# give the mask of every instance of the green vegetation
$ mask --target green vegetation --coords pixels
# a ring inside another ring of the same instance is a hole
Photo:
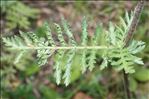
[[[124,90],[122,70],[124,69],[128,76],[130,90],[132,99],[148,99],[149,87],[149,76],[147,76],[149,72],[149,48],[148,44],[149,42],[148,35],[149,15],[148,11],[149,5],[146,3],[132,41],[130,42],[128,47],[124,48],[125,44],[124,40],[127,34],[128,28],[134,15],[134,14],[129,12],[135,9],[137,2],[135,1],[111,1],[91,2],[87,1],[75,2],[67,2],[63,1],[59,2],[41,1],[7,1],[1,0],[1,22],[2,26],[1,31],[2,31],[1,46],[1,64],[0,69],[1,91],[0,95],[2,99],[75,99],[125,99],[126,97]],[[13,18],[11,21],[6,18],[9,16],[10,8],[17,9],[15,12],[18,18]],[[24,8],[22,12],[22,6],[27,7],[29,15],[25,15]],[[17,19],[22,19],[23,17],[28,21],[23,23],[19,20],[16,24]],[[68,24],[66,21],[61,15],[65,17],[69,22]],[[9,27],[8,22],[11,22],[12,28]],[[17,2],[21,6],[18,10]],[[21,11],[22,14],[20,14],[16,11]],[[13,8],[8,5],[13,5]],[[40,8],[41,13],[38,12]],[[30,24],[25,26],[28,22]],[[9,30],[9,34],[6,30]],[[118,17],[122,16],[122,18]]]
[[[2,13],[0,14],[5,14],[6,22],[6,26],[9,31],[13,29],[18,27],[20,29],[29,29],[29,28],[31,24],[29,18],[35,19],[35,17],[36,19],[39,12],[38,10],[34,8],[29,8],[31,7],[27,6],[24,4],[22,2],[13,0],[14,1],[7,0],[9,1],[5,0],[2,0],[1,3],[1,7],[0,5]]]

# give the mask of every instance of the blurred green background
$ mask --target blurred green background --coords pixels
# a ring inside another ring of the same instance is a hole
[[[54,63],[50,58],[49,61],[45,66],[39,67],[35,59],[35,53],[31,52],[25,55],[23,59],[16,65],[14,61],[17,53],[18,52],[7,49],[3,44],[1,39],[1,64],[0,69],[1,93],[0,95],[1,99],[125,99],[123,84],[123,77],[121,72],[117,72],[110,68],[103,71],[99,69],[101,59],[97,59],[97,66],[92,72],[88,72],[82,75],[79,71],[79,60],[78,59],[79,55],[75,57],[74,64],[73,64],[71,84],[67,87],[64,86],[64,84],[56,85],[52,67]],[[54,1],[38,0],[40,1],[32,0],[18,0],[20,1],[1,0],[1,17],[0,21],[1,27],[1,36],[3,37],[7,36],[18,35],[19,30],[26,32],[29,31],[36,31],[40,37],[46,35],[41,33],[41,27],[44,22],[48,21],[50,25],[55,22],[60,23],[61,16],[64,16],[65,18],[70,24],[75,37],[78,42],[80,41],[81,23],[82,17],[85,16],[88,18],[88,22],[89,26],[88,31],[90,36],[92,36],[96,25],[101,22],[106,29],[109,22],[119,23],[119,17],[124,15],[125,11],[132,12],[138,1],[74,1],[71,2],[63,0],[59,1]],[[145,66],[135,65],[136,73],[129,75],[130,87],[130,91],[131,89],[133,99],[149,99],[149,36],[149,2],[146,2],[144,9],[140,18],[140,20],[136,30],[134,38],[146,42],[146,48],[137,56],[142,57]],[[54,31],[52,36],[55,36]]]

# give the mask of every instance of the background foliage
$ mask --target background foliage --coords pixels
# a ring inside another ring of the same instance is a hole
[[[43,98],[48,99],[83,99],[81,98],[90,99],[96,99],[100,98],[105,99],[107,98],[112,99],[119,99],[124,98],[123,89],[122,74],[113,70],[109,68],[103,71],[99,71],[99,64],[101,64],[101,58],[97,59],[96,67],[94,68],[92,72],[87,71],[83,76],[80,72],[76,71],[80,66],[79,61],[80,63],[79,55],[75,57],[74,64],[72,71],[72,81],[71,79],[72,84],[67,87],[64,87],[63,84],[57,86],[54,78],[52,69],[53,65],[53,59],[49,59],[48,64],[42,67],[38,67],[36,60],[34,60],[35,54],[32,52],[25,54],[25,58],[20,61],[19,64],[14,64],[14,59],[17,53],[5,48],[1,42],[1,75],[0,77],[1,81],[1,94],[2,98],[17,99],[23,98],[26,99],[39,99]],[[108,27],[109,20],[115,23],[119,23],[119,17],[124,16],[125,10],[130,11],[133,9],[137,2],[131,2],[127,1],[123,2],[122,1],[118,2],[111,1],[91,2],[47,2],[43,1],[39,2],[31,1],[16,1],[23,4],[29,7],[36,7],[36,9],[40,9],[40,13],[38,13],[39,17],[35,20],[28,21],[32,24],[31,27],[35,30],[43,24],[45,20],[48,20],[50,24],[54,22],[59,23],[60,21],[60,16],[63,15],[70,22],[75,39],[79,42],[81,41],[79,36],[81,35],[81,26],[80,21],[84,15],[88,17],[89,23],[88,29],[89,33],[89,38],[93,37],[93,33],[97,22],[102,22],[104,27]],[[148,64],[149,56],[149,46],[148,48],[149,38],[148,40],[149,34],[148,24],[149,12],[148,14],[149,5],[146,4],[139,23],[137,30],[135,34],[135,39],[139,40],[143,40],[147,45],[145,49],[140,53],[136,56],[142,57],[145,66],[137,65],[135,67],[136,72],[130,76],[129,80],[130,80],[131,91],[133,92],[134,98],[141,99],[148,99],[149,87],[148,89],[149,83],[149,76],[147,76],[149,72],[149,62]],[[44,37],[47,35],[42,32],[41,33],[43,26],[36,31],[39,37]],[[4,16],[0,19],[4,22],[7,23],[5,14],[1,16]],[[2,36],[10,35],[14,35],[14,34],[2,32]],[[104,43],[101,37],[98,43]],[[52,31],[54,39],[55,39],[56,33]],[[24,31],[29,31],[29,28],[24,28],[23,27]],[[2,31],[9,27],[4,27],[0,29]],[[14,30],[10,29],[14,33],[18,34],[18,32],[14,32]],[[23,17],[28,18],[28,15]],[[5,9],[6,12],[9,9]],[[52,26],[51,29],[55,29]],[[98,56],[101,52],[96,55]]]
[[[31,24],[29,19],[33,19],[37,18],[37,13],[39,12],[38,10],[34,8],[29,8],[31,7],[27,6],[23,3],[19,1],[2,0],[1,3],[1,11],[2,11],[1,13],[3,16],[6,22],[5,24],[6,28],[6,32],[7,31],[11,32],[9,31],[16,28],[21,29],[29,29],[29,27]]]

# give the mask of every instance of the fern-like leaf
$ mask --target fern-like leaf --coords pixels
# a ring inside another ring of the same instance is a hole
[[[56,80],[56,84],[60,84],[62,77],[64,80],[64,82],[66,86],[71,82],[71,74],[73,63],[73,59],[78,52],[81,52],[80,58],[80,62],[82,73],[86,71],[88,67],[91,72],[95,66],[96,60],[96,56],[100,51],[98,50],[102,50],[101,57],[103,58],[103,62],[101,63],[100,68],[101,70],[107,67],[108,67],[109,64],[117,70],[120,71],[124,69],[126,73],[131,73],[135,72],[133,68],[133,64],[135,63],[143,65],[143,60],[142,62],[141,58],[135,56],[135,54],[143,50],[145,46],[145,43],[141,41],[137,41],[133,40],[128,47],[124,48],[125,43],[124,40],[127,34],[127,32],[133,16],[131,13],[130,17],[126,12],[125,19],[125,20],[121,18],[120,21],[121,21],[121,25],[115,25],[110,22],[109,27],[109,28],[106,32],[101,26],[97,26],[94,36],[91,38],[91,42],[89,42],[88,34],[87,30],[88,26],[88,24],[85,17],[83,18],[82,25],[82,37],[81,44],[78,44],[75,39],[66,20],[62,19],[62,23],[63,29],[59,24],[55,23],[54,26],[55,26],[59,43],[55,42],[52,36],[51,30],[48,24],[49,23],[44,23],[43,28],[42,28],[46,35],[46,37],[45,38],[36,36],[36,33],[31,32],[25,33],[20,31],[20,36],[4,37],[2,38],[5,45],[13,49],[17,49],[20,50],[20,53],[16,59],[15,63],[18,63],[21,58],[25,52],[27,52],[30,50],[36,50],[37,53],[38,63],[40,66],[45,64],[48,62],[48,58],[53,55],[55,56],[54,73]],[[68,43],[66,42],[64,38],[63,33],[67,35],[68,39]],[[100,36],[103,35],[102,39],[104,43],[99,42]],[[64,67],[61,65],[65,63]],[[98,43],[102,44],[104,45],[98,45],[100,44]],[[62,58],[67,58],[63,61],[64,59]]]

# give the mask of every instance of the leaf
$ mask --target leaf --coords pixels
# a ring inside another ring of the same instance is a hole
[[[26,51],[21,51],[16,58],[14,62],[14,64],[17,64],[20,60],[25,52]]]
[[[109,24],[109,33],[110,41],[114,46],[116,43],[116,39],[115,32],[115,28],[111,22]]]
[[[87,37],[88,33],[87,30],[87,26],[86,17],[84,17],[82,23],[82,44],[84,47],[87,43]]]
[[[82,25],[82,31],[81,44],[77,44],[76,40],[75,40],[68,24],[63,18],[62,23],[62,25],[64,29],[64,32],[63,30],[59,24],[55,23],[54,25],[56,29],[57,35],[57,41],[54,41],[48,23],[44,23],[44,24],[41,29],[41,33],[44,32],[46,36],[40,37],[35,33],[37,32],[28,32],[26,33],[20,32],[21,37],[19,36],[6,37],[2,37],[4,44],[10,48],[16,49],[20,51],[25,51],[29,53],[30,51],[28,50],[36,50],[37,54],[36,55],[38,59],[37,59],[39,66],[44,65],[48,62],[48,58],[52,56],[56,56],[56,58],[54,66],[54,76],[55,74],[57,84],[60,84],[62,76],[64,78],[64,82],[67,87],[70,82],[71,82],[71,78],[72,72],[75,72],[74,70],[72,71],[75,57],[76,55],[80,55],[79,60],[79,69],[75,69],[80,71],[80,67],[82,71],[83,74],[89,67],[89,70],[93,70],[98,55],[96,54],[101,53],[99,54],[103,59],[103,61],[100,67],[101,70],[109,66],[109,65],[113,67],[115,69],[119,71],[123,70],[124,69],[126,73],[133,73],[135,72],[134,65],[135,63],[143,65],[143,63],[142,59],[134,55],[137,53],[143,50],[145,46],[145,43],[141,41],[137,41],[133,40],[127,48],[124,48],[125,42],[124,42],[126,35],[128,27],[130,23],[129,21],[132,19],[132,15],[129,17],[128,13],[126,13],[126,22],[125,20],[121,18],[121,22],[122,26],[113,25],[111,22],[109,25],[109,29],[108,31],[104,30],[101,26],[101,25],[96,27],[95,35],[89,41],[87,27],[88,29],[88,24],[85,17],[83,18]],[[68,42],[66,42],[64,38],[63,33],[67,33],[66,34],[68,38]],[[22,53],[21,53],[17,60],[21,59]]]
[[[64,29],[66,34],[68,35],[69,39],[69,43],[73,45],[74,46],[77,44],[74,39],[73,35],[69,28],[69,26],[67,22],[64,18],[62,18],[62,22],[63,26]]]
[[[130,90],[133,92],[135,92],[137,88],[138,85],[135,79],[131,77],[130,80]]]
[[[70,82],[71,70],[72,60],[75,54],[75,50],[71,50],[68,55],[68,59],[66,64],[65,71],[63,78],[65,78],[65,81],[64,82],[67,87]]]
[[[96,49],[95,51],[94,49],[90,51],[90,56],[88,57],[89,61],[88,66],[90,71],[92,71],[92,69],[96,66],[94,66],[96,62]],[[96,27],[95,35],[93,36],[91,41],[92,45],[93,46],[97,46],[98,38],[101,31],[100,30],[99,26]]]
[[[82,46],[87,46],[87,33],[88,35],[87,30],[87,26],[86,17],[84,17],[82,23]],[[86,57],[87,51],[88,50],[84,49],[82,55],[81,62],[82,60],[82,72],[83,74],[86,70],[88,66],[86,63],[87,59]]]
[[[32,42],[31,38],[30,38],[28,33],[25,33],[21,31],[19,31],[20,35],[25,41],[26,45],[31,45],[32,43]]]
[[[134,39],[128,48],[129,50],[132,54],[135,54],[141,51],[145,48],[145,43],[141,41],[136,41]]]
[[[48,23],[46,22],[45,21],[44,26],[46,34],[49,44],[51,44],[51,46],[55,46],[55,42],[54,41],[51,33],[51,29],[49,27]]]
[[[107,58],[103,58],[103,61],[101,65],[100,66],[100,70],[102,70],[108,66],[108,62]]]
[[[136,70],[136,71],[133,75],[134,78],[139,81],[144,82],[149,81],[149,75],[148,77],[149,73],[149,69],[141,67],[137,67]]]
[[[59,25],[55,23],[56,29],[58,34],[58,38],[60,42],[61,45],[64,46],[66,45],[65,41],[63,37],[62,32],[60,25]]]
[[[136,63],[141,65],[145,65],[144,64],[141,58],[135,57],[133,58],[135,58],[134,61]]]
[[[120,21],[125,31],[127,29],[127,25],[122,17],[120,17]]]
[[[56,83],[59,85],[61,81],[62,70],[62,66],[61,65],[63,61],[62,61],[64,57],[64,51],[58,51],[57,57],[58,57],[55,64],[55,71]]]

